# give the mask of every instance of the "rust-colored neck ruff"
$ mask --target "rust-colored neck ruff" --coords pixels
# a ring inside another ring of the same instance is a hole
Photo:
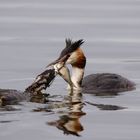
[[[76,51],[76,56],[75,54],[76,60],[73,64],[72,62],[72,67],[76,67],[79,68],[84,69],[86,64],[86,58],[82,50],[80,49],[82,48],[78,48]]]

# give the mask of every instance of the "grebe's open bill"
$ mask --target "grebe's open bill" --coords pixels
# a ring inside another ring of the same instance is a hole
[[[60,62],[61,63],[65,64],[68,59],[70,56],[70,54],[67,54],[65,55],[61,58],[56,60],[53,62],[47,65],[47,67],[54,65]]]
[[[60,62],[64,62],[64,65],[66,61],[67,61],[71,54],[72,53],[78,49],[84,42],[83,39],[81,39],[77,41],[73,42],[71,39],[67,39],[65,40],[66,44],[66,47],[62,50],[58,59],[51,63],[46,67],[48,67],[52,65],[56,65],[55,64]]]

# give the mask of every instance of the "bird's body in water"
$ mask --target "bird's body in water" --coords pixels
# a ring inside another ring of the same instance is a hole
[[[74,42],[69,39],[66,39],[66,46],[62,51],[58,59],[49,65],[49,66],[58,62],[64,55],[69,54],[70,56],[66,62],[66,64],[71,64],[72,68],[72,73],[71,80],[72,84],[69,84],[68,88],[72,88],[76,90],[80,90],[85,93],[92,93],[109,92],[116,93],[118,92],[127,91],[135,89],[135,84],[127,79],[117,74],[109,73],[105,73],[91,74],[85,77],[84,78],[84,74],[86,63],[86,58],[83,51],[80,47],[83,43],[84,43],[82,39]],[[65,73],[61,73],[60,75],[69,83],[68,81],[70,81],[67,77],[66,79]],[[66,65],[65,66],[66,68]]]
[[[48,96],[49,95],[44,93],[44,92],[51,84],[58,73],[60,72],[65,73],[62,71],[68,71],[62,66],[66,63],[65,62],[69,57],[69,55],[65,55],[65,56],[61,58],[61,62],[56,63],[58,64],[53,65],[53,68],[49,69],[47,69],[36,77],[33,83],[24,90],[26,91],[20,91],[12,89],[0,89],[0,107],[3,106],[7,105],[16,104],[19,102],[23,101],[27,101],[40,103],[44,103],[48,102],[47,98]],[[66,72],[65,75],[67,74]],[[69,78],[69,75],[68,76]]]

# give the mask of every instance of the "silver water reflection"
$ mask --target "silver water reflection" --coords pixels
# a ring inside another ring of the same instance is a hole
[[[69,97],[68,107],[68,111],[62,115],[60,115],[58,120],[47,122],[48,125],[57,127],[58,129],[63,131],[63,133],[67,135],[71,135],[80,136],[80,134],[79,133],[84,130],[84,128],[81,123],[80,120],[80,118],[84,115],[86,115],[86,113],[82,111],[82,109],[84,105],[83,101],[82,100],[82,94],[78,92],[76,93],[77,92],[70,94]]]
[[[83,109],[85,105],[91,105],[98,108],[98,109],[103,110],[110,110],[110,111],[123,109],[125,108],[120,106],[114,105],[110,105],[102,104],[92,103],[88,101],[83,100],[82,95],[82,93],[78,91],[73,91],[73,93],[70,93],[68,99],[66,103],[60,103],[57,107],[59,107],[60,111],[59,109],[58,115],[60,113],[59,119],[52,121],[47,122],[46,124],[52,126],[54,126],[60,130],[63,131],[64,134],[67,135],[81,136],[80,133],[80,132],[84,131],[84,127],[80,120],[85,114],[86,116],[86,112],[83,112]],[[67,107],[67,111],[62,111],[63,109],[63,107]],[[49,106],[46,106],[45,110],[47,110],[47,107]],[[56,106],[56,105],[55,104],[55,108],[56,110]],[[52,108],[51,112],[53,110]],[[113,94],[112,96],[114,96]],[[42,112],[42,109],[41,110]]]

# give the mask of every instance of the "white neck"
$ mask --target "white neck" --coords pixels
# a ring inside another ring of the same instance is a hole
[[[68,68],[65,66],[64,66],[59,70],[58,74],[60,74],[60,75],[69,85],[68,84],[68,89],[73,90],[73,89],[76,90],[81,91],[82,90],[81,85],[84,74],[84,68],[82,68],[74,67],[73,65],[72,70],[72,75],[70,78],[70,73]],[[57,68],[58,68],[62,65],[57,65],[57,67],[56,69],[56,65],[54,67],[57,71]]]
[[[74,86],[73,89],[77,90],[81,90],[81,84],[84,74],[84,68],[72,67],[72,75],[71,80]]]

